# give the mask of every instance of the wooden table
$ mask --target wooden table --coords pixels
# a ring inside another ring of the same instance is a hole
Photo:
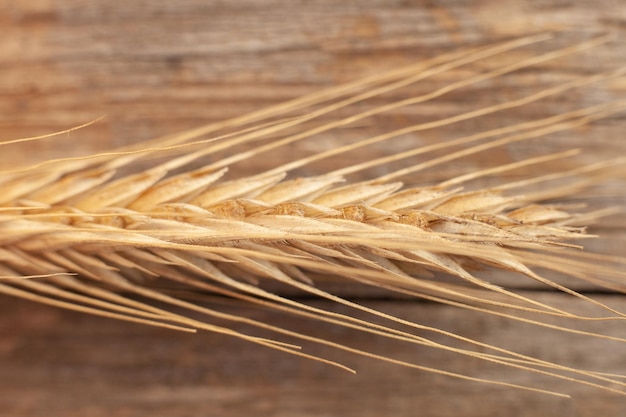
[[[396,112],[342,133],[346,137],[389,130],[408,121],[432,119],[438,115],[463,111],[473,106],[508,100],[533,88],[624,65],[626,10],[618,1],[420,1],[289,2],[285,1],[92,1],[0,0],[0,138],[9,139],[53,132],[106,116],[91,127],[28,147],[13,145],[0,148],[0,160],[6,166],[60,156],[80,155],[132,143],[235,116],[327,87],[469,46],[482,45],[532,33],[560,31],[550,45],[558,47],[609,32],[615,34],[614,42],[473,88],[409,110]],[[220,307],[299,329],[432,366],[446,366],[457,371],[567,392],[574,398],[563,399],[443,377],[321,348],[310,349],[358,369],[356,376],[322,365],[212,334],[188,335],[72,313],[3,297],[0,304],[0,415],[15,417],[54,416],[390,416],[538,416],[543,415],[626,416],[626,398],[587,387],[494,366],[434,350],[385,341],[370,336],[235,305]],[[626,374],[626,350],[624,344],[568,335],[487,316],[471,315],[454,308],[344,287],[338,290],[363,304],[547,359],[561,360],[586,368]],[[415,182],[429,182],[470,170],[495,159],[501,162],[572,147],[584,148],[580,161],[592,162],[625,153],[623,113],[574,131],[503,149],[425,174]],[[626,84],[622,79],[574,91],[527,107],[407,138],[432,143],[496,125],[562,112],[568,108],[623,98]],[[615,215],[590,230],[604,237],[585,244],[590,249],[624,256],[624,219]],[[618,178],[590,192],[592,206],[624,204],[626,179]],[[525,289],[558,305],[582,312],[590,306],[559,294],[529,286]],[[276,160],[334,145],[341,138],[329,135],[273,156]],[[596,324],[595,330],[616,336],[626,336],[624,325],[617,321]],[[626,297],[605,292],[595,296],[626,312]],[[370,149],[357,157],[365,159],[395,151],[394,146]],[[434,82],[442,85],[468,75],[460,68]],[[262,159],[238,168],[242,173],[276,161]],[[346,311],[328,302],[311,301],[322,308]]]

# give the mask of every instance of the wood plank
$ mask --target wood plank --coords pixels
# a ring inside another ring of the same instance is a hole
[[[336,415],[373,417],[382,415],[477,416],[508,414],[522,417],[542,415],[619,416],[626,412],[624,397],[593,388],[508,369],[433,349],[396,342],[287,316],[278,317],[267,311],[218,306],[219,310],[252,316],[256,319],[273,321],[285,327],[338,340],[356,348],[370,350],[428,366],[435,366],[480,377],[501,380],[570,393],[574,398],[566,399],[430,374],[322,347],[306,346],[306,351],[339,361],[357,370],[356,376],[325,365],[294,357],[228,337],[204,332],[192,335],[88,316],[4,298],[0,302],[3,318],[0,322],[0,408],[3,415],[28,417],[57,415],[86,417],[117,416],[244,416],[258,414],[277,416],[307,416]],[[583,368],[609,372],[626,372],[626,361],[621,343],[571,336],[543,328],[526,326],[489,316],[470,314],[448,307],[425,303],[367,302],[368,306],[525,353]],[[589,307],[564,296],[547,295],[542,299],[581,313],[589,312]],[[615,336],[624,336],[623,325],[617,322],[606,322],[592,327]],[[625,310],[626,300],[601,296],[601,300]],[[314,302],[315,306],[342,313],[349,312],[325,302]],[[235,325],[241,331],[250,329]]]

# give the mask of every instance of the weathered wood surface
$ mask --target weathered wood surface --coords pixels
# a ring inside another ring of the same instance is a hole
[[[94,1],[0,0],[0,136],[3,140],[61,130],[103,116],[107,118],[82,131],[34,145],[2,147],[0,155],[3,166],[65,155],[81,155],[221,120],[369,74],[412,63],[465,46],[480,45],[540,31],[561,31],[552,47],[613,31],[616,41],[590,51],[472,88],[341,133],[342,137],[386,131],[408,121],[415,122],[511,99],[533,89],[624,64],[626,9],[618,1],[577,1],[391,2],[379,0],[338,2],[237,1]],[[344,355],[334,356],[360,371],[355,377],[327,367],[210,334],[191,336],[93,318],[2,298],[0,304],[0,416],[243,416],[250,415],[289,416],[536,415],[619,416],[626,414],[624,397],[492,367],[432,351],[376,340],[313,324],[301,324],[290,318],[279,319],[286,326],[332,334],[337,339],[407,358],[421,357],[426,365],[445,366],[477,375],[538,385],[574,394],[572,401],[460,381]],[[592,339],[574,338],[465,313],[447,307],[387,300],[375,303],[382,309],[462,331],[486,341],[587,368],[626,373],[625,346]],[[415,182],[430,181],[465,171],[483,163],[512,161],[528,155],[573,147],[583,147],[582,160],[593,161],[625,153],[624,116],[613,116],[592,126],[542,140],[513,146],[420,176]],[[496,126],[624,97],[625,83],[614,81],[575,91],[522,109],[409,137],[408,141],[429,143]],[[624,218],[616,215],[591,231],[603,234],[603,239],[585,243],[593,250],[623,255]],[[625,181],[617,179],[596,193],[593,204],[623,204]],[[336,134],[298,145],[271,158],[278,159],[338,143]],[[460,70],[410,90],[419,93],[468,75]],[[610,334],[624,336],[624,326],[617,321],[597,328]],[[365,159],[395,150],[394,146],[368,149],[358,157]],[[274,161],[260,158],[238,169],[243,172]],[[550,294],[543,296],[583,311],[586,307]],[[626,310],[625,299],[611,295],[612,304]]]
[[[3,416],[159,417],[182,416],[360,416],[364,417],[421,415],[478,417],[503,414],[517,416],[567,415],[584,417],[626,415],[626,401],[620,396],[527,373],[508,370],[427,348],[382,341],[371,336],[287,317],[277,320],[284,327],[332,338],[353,347],[383,352],[395,358],[413,360],[420,364],[441,366],[449,370],[552,389],[564,389],[574,398],[566,399],[453,379],[322,348],[307,347],[307,351],[340,361],[356,369],[356,376],[322,364],[291,357],[226,337],[207,333],[189,335],[81,315],[2,298],[3,308],[0,347],[0,408]],[[470,315],[459,310],[419,303],[370,302],[366,305],[427,324],[444,326],[463,335],[584,368],[612,372],[626,372],[626,360],[622,344],[570,336],[540,328],[516,325],[487,316]],[[585,311],[585,306],[567,299],[552,296],[550,300],[560,306]],[[268,312],[226,308],[262,320],[273,320]],[[602,326],[605,333],[624,336],[622,322]],[[626,308],[624,299],[599,298],[622,309]],[[321,301],[317,306],[348,313]]]

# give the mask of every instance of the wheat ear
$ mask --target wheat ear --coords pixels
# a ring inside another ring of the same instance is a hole
[[[386,357],[241,316],[231,315],[185,298],[189,291],[214,294],[304,318],[322,321],[405,342],[437,348],[514,368],[626,394],[626,384],[615,376],[552,363],[386,314],[316,287],[315,278],[323,275],[474,311],[593,337],[626,340],[583,331],[565,324],[556,325],[540,317],[556,317],[564,322],[624,319],[625,314],[535,272],[539,267],[619,291],[625,288],[619,260],[581,252],[571,241],[585,236],[583,227],[611,210],[572,213],[567,207],[542,202],[575,193],[605,177],[623,174],[624,160],[608,161],[499,184],[489,188],[471,189],[472,182],[485,177],[498,177],[521,168],[542,169],[555,161],[576,156],[576,150],[534,157],[457,176],[436,184],[406,186],[401,180],[420,181],[416,173],[506,145],[568,130],[625,109],[626,102],[611,102],[486,131],[331,170],[316,176],[298,176],[299,170],[325,158],[348,155],[365,146],[377,144],[405,135],[516,108],[586,85],[622,76],[624,69],[583,77],[510,101],[408,127],[312,154],[245,177],[230,176],[229,168],[290,144],[350,125],[400,107],[416,105],[463,88],[596,46],[608,39],[602,38],[498,66],[428,93],[358,111],[359,104],[429,78],[542,41],[550,37],[541,35],[449,54],[209,126],[106,153],[47,161],[28,167],[0,171],[0,258],[0,293],[88,313],[184,331],[208,330],[351,370],[341,364],[306,354],[298,345],[238,332],[211,320],[241,322],[298,341],[319,343],[360,355],[464,379],[563,395],[538,388],[470,376]],[[598,306],[601,313],[593,317],[580,316],[494,284],[472,272],[483,267],[513,272]],[[333,301],[377,318],[369,320],[324,310],[267,289],[267,281]],[[405,159],[414,163],[362,181],[349,178]],[[182,313],[184,309],[207,316],[203,321]],[[243,145],[248,147],[223,157],[224,152]],[[450,343],[436,342],[444,335]],[[398,330],[397,324],[415,331]]]

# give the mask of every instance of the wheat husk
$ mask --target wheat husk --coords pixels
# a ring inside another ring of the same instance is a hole
[[[315,343],[393,363],[463,379],[559,395],[540,388],[460,374],[357,349],[330,339],[316,337],[237,315],[228,314],[186,297],[185,293],[218,295],[275,311],[355,329],[379,337],[436,348],[528,372],[537,373],[622,394],[626,393],[626,385],[619,377],[542,360],[388,314],[341,297],[318,286],[315,277],[329,276],[349,284],[371,286],[404,296],[446,304],[479,314],[490,314],[560,331],[625,342],[626,339],[580,330],[569,323],[625,319],[623,313],[536,271],[556,272],[615,291],[624,292],[625,274],[620,259],[584,252],[574,241],[593,236],[585,234],[585,226],[613,212],[614,208],[586,211],[553,202],[607,178],[624,175],[624,159],[602,161],[551,173],[545,166],[580,154],[576,149],[533,157],[456,176],[437,183],[418,185],[420,172],[518,142],[527,141],[570,130],[625,110],[626,101],[598,104],[411,149],[304,177],[298,171],[323,159],[356,153],[363,147],[383,143],[398,137],[524,106],[571,90],[623,76],[624,68],[578,78],[514,100],[407,127],[295,159],[244,177],[229,172],[229,168],[280,148],[349,126],[403,106],[414,106],[471,85],[606,43],[606,37],[540,54],[463,79],[431,92],[360,111],[355,105],[459,67],[549,39],[543,35],[447,54],[414,66],[398,69],[205,127],[101,154],[53,160],[0,172],[3,193],[0,199],[0,293],[77,311],[187,332],[206,330],[350,370],[341,363],[308,354],[299,343]],[[548,289],[560,291],[596,306],[599,313],[591,318],[558,308],[483,278],[482,269],[499,270],[531,279]],[[337,303],[373,317],[369,320],[325,310],[267,287],[267,282]],[[470,187],[474,181],[529,167],[546,173],[478,189]],[[216,322],[243,323],[277,335],[274,339],[241,332]],[[400,161],[416,162],[360,181],[351,178]],[[48,139],[48,135],[11,141],[3,144]],[[243,144],[248,149],[210,159]],[[448,337],[450,343],[440,343],[427,335]]]

